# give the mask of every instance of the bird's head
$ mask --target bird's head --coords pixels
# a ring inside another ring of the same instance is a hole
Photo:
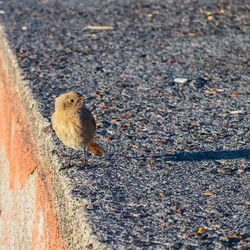
[[[55,103],[55,111],[68,110],[76,110],[81,108],[85,106],[84,99],[82,95],[76,92],[71,91],[71,92],[66,93],[62,94],[56,98]]]

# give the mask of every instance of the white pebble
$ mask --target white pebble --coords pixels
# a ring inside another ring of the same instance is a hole
[[[26,26],[22,26],[21,30],[22,28],[22,31],[26,31],[27,29],[27,27]]]
[[[184,78],[175,78],[174,81],[176,83],[184,84],[188,82],[188,79]]]
[[[234,111],[229,111],[229,113],[234,114],[239,114],[244,113],[244,110],[236,110]]]

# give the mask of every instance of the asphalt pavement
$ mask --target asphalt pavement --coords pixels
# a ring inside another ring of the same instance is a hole
[[[94,235],[111,249],[196,249],[249,248],[249,206],[250,131],[249,124],[250,112],[250,6],[248,1],[135,1],[103,1],[9,0],[0,2],[0,17],[4,25],[11,46],[44,116],[49,120],[55,97],[64,92],[74,90],[93,98],[87,101],[87,107],[92,109],[98,124],[98,140],[107,153],[101,158],[89,156],[89,167],[81,168],[81,151],[73,154],[73,167],[60,171],[72,180],[70,188],[74,197],[90,200],[91,205],[85,212]],[[63,164],[67,163],[70,152],[58,150]],[[63,147],[54,134],[58,148]]]

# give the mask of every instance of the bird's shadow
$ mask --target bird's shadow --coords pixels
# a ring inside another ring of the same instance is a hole
[[[246,159],[250,159],[250,149],[241,149],[241,150],[221,151],[213,151],[193,152],[182,152],[171,154],[167,154],[157,155],[156,154],[155,159],[161,161],[173,161],[177,162],[182,161],[199,161],[220,160],[224,160],[241,159],[239,158]]]
[[[181,152],[170,154],[160,154],[152,156],[153,159],[160,162],[165,161],[182,162],[186,161],[190,162],[203,161],[224,160],[243,159],[249,159],[250,161],[250,149],[242,149],[240,150],[234,150],[228,151],[230,150],[218,151],[212,151],[190,152]],[[62,170],[69,169],[73,167],[78,167],[79,169],[83,169],[87,168],[90,169],[94,169],[99,166],[92,163],[85,166],[83,166],[80,161],[80,163],[73,163],[69,164],[64,164],[66,165],[59,170]]]

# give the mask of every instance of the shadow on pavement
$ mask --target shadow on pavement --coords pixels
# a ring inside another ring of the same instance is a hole
[[[250,149],[242,149],[242,150],[222,151],[214,151],[194,152],[184,152],[172,154],[168,154],[160,155],[155,156],[155,159],[167,161],[198,161],[219,160],[225,160],[236,159],[241,158],[250,159]]]

